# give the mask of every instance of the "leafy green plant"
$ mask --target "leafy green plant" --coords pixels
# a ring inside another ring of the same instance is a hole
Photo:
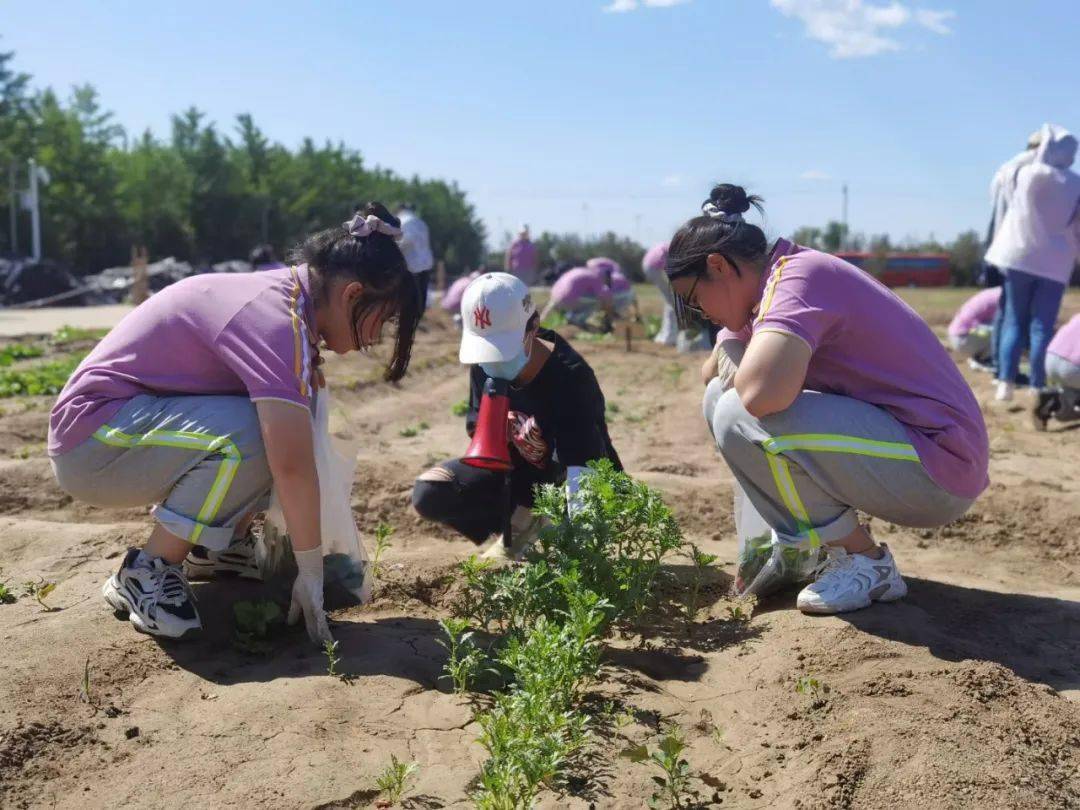
[[[33,597],[44,610],[48,612],[52,612],[59,609],[48,605],[45,601],[57,587],[56,583],[47,581],[40,577],[37,582],[31,581],[24,582],[24,591],[27,596]]]
[[[657,491],[614,469],[610,460],[590,462],[590,472],[583,476],[575,500],[579,507],[568,517],[565,488],[551,485],[538,488],[534,511],[549,518],[550,524],[540,532],[540,548],[543,557],[553,569],[562,571],[577,570],[583,587],[609,600],[612,606],[612,617],[636,617],[649,605],[664,557],[683,545],[681,532],[673,515]]]
[[[462,400],[451,405],[451,414],[457,417],[464,417],[468,412],[469,406],[467,400]]]
[[[689,762],[681,755],[687,746],[681,728],[671,725],[661,739],[657,750],[651,752],[646,745],[635,746],[622,752],[623,756],[634,762],[650,762],[660,768],[664,775],[651,777],[657,787],[649,802],[649,807],[676,810],[689,806],[696,798],[696,793],[690,789],[691,779]]]
[[[91,340],[96,341],[101,339],[108,333],[108,329],[90,329],[75,327],[68,325],[64,325],[51,335],[50,342],[55,346],[60,347],[71,343],[87,341]]]
[[[677,388],[682,377],[686,370],[686,367],[680,363],[672,362],[663,367],[663,369],[672,387]]]
[[[697,545],[691,543],[688,555],[693,566],[693,570],[691,582],[685,597],[684,612],[689,623],[694,623],[701,608],[700,596],[702,584],[709,569],[713,566],[717,559],[716,555],[703,553]]]
[[[749,622],[751,618],[754,605],[752,601],[745,599],[733,605],[729,605],[726,610],[729,620],[735,622]]]
[[[380,522],[376,527],[375,532],[375,546],[371,564],[372,576],[377,580],[382,576],[384,564],[382,560],[385,553],[391,546],[389,539],[395,531],[393,527],[384,522]]]
[[[271,651],[270,637],[274,628],[283,625],[284,615],[279,605],[271,600],[238,601],[233,605],[234,627],[234,646],[245,652],[264,655]]]
[[[448,679],[452,682],[454,691],[459,694],[464,693],[474,683],[484,669],[485,655],[472,641],[474,634],[468,620],[460,618],[451,618],[438,621],[446,637],[446,641],[436,640],[448,653],[448,659],[444,667],[444,673],[440,679]]]
[[[0,368],[0,397],[51,395],[58,394],[85,355],[81,352],[49,362],[38,364],[23,368]]]
[[[391,754],[391,761],[376,779],[376,786],[385,800],[391,805],[397,804],[404,794],[409,780],[419,767],[417,762],[404,762],[397,759],[396,755]]]
[[[39,357],[43,355],[45,351],[40,347],[32,344],[14,343],[0,347],[0,367],[4,367],[12,365],[17,360],[27,359]]]

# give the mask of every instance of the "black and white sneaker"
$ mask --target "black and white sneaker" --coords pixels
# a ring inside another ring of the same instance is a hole
[[[259,542],[250,530],[242,538],[234,538],[227,549],[219,552],[209,550],[202,546],[194,546],[183,563],[183,573],[190,580],[206,580],[222,576],[236,576],[256,581],[263,581],[261,548]]]
[[[179,639],[192,635],[201,630],[201,622],[190,586],[177,566],[171,566],[160,558],[148,558],[138,549],[129,549],[118,571],[107,580],[102,589],[103,598],[116,612],[126,614],[136,630],[150,635]]]

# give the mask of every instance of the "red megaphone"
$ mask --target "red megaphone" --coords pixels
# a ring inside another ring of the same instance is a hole
[[[508,414],[509,410],[509,382],[501,379],[488,378],[485,384],[472,441],[462,461],[469,466],[501,472],[509,472],[512,468],[509,447]]]

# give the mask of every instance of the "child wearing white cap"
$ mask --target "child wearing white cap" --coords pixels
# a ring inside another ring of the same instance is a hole
[[[509,554],[519,558],[535,535],[539,523],[530,515],[535,485],[564,482],[572,494],[589,461],[607,458],[620,470],[621,464],[611,441],[605,419],[605,400],[595,375],[583,358],[558,333],[542,328],[528,289],[521,280],[507,273],[492,273],[476,279],[467,289],[460,305],[463,330],[460,352],[460,361],[469,366],[470,391],[466,427],[470,437],[475,429],[484,385],[489,377],[509,381],[509,423],[512,493],[516,508],[512,521],[514,546]],[[503,473],[468,466],[459,459],[450,459],[423,473],[413,487],[413,505],[422,517],[449,525],[479,545],[502,528],[500,509]],[[496,541],[489,550],[490,557],[504,554],[502,543]]]

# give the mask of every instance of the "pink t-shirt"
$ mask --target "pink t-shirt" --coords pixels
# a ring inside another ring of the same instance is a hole
[[[1052,339],[1048,347],[1048,352],[1056,355],[1076,365],[1080,365],[1080,314],[1076,314],[1058,330]]]
[[[591,269],[602,272],[609,270],[613,272],[621,272],[621,266],[615,260],[605,257],[595,257],[590,259],[586,262],[586,266]]]
[[[252,400],[278,399],[309,407],[311,366],[317,339],[307,266],[250,273],[197,275],[180,281],[160,291],[130,313],[85,357],[58,397],[50,416],[48,452],[53,457],[77,446],[115,415],[127,401],[138,395],[248,395]]]
[[[924,320],[909,306],[869,274],[834,256],[778,240],[771,257],[773,263],[764,280],[759,315],[739,335],[726,334],[746,342],[756,332],[775,331],[791,334],[804,341],[812,351],[804,388],[851,397],[880,407],[896,418],[905,428],[926,471],[939,486],[958,497],[974,498],[988,485],[988,438],[985,424],[976,399],[951,358]]]
[[[441,303],[441,308],[448,312],[457,313],[460,308],[461,301],[465,290],[473,280],[479,277],[480,272],[473,272],[457,279],[452,283],[443,297]]]
[[[663,242],[655,245],[648,250],[643,257],[642,264],[643,269],[646,273],[653,272],[662,272],[664,271],[669,251],[669,242]]]
[[[587,267],[578,267],[569,270],[558,278],[552,287],[551,300],[557,304],[565,306],[574,304],[585,298],[600,299],[610,299],[611,291],[606,285],[602,275]]]
[[[983,290],[968,299],[958,310],[948,328],[948,334],[952,336],[964,336],[980,325],[988,325],[992,323],[997,311],[1001,294],[1001,287],[996,287]]]

